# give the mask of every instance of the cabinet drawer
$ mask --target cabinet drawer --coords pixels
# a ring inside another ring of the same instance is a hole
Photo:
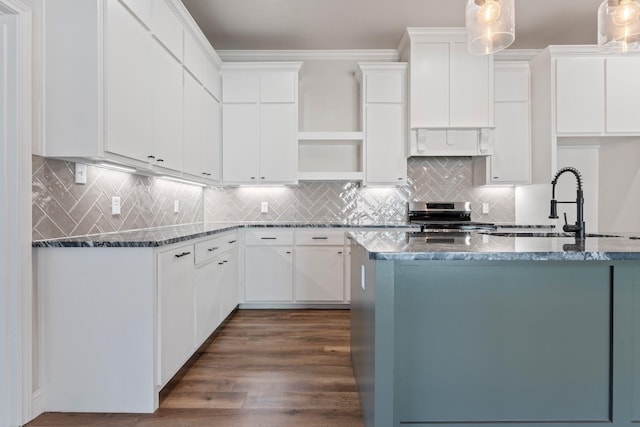
[[[246,234],[246,244],[249,245],[271,246],[278,245],[293,245],[293,230],[261,230],[259,231],[248,231]]]
[[[238,237],[237,233],[231,233],[229,234],[221,235],[202,242],[197,243],[195,246],[195,264],[198,265],[206,262],[229,250],[238,246]]]
[[[307,230],[303,231],[298,231],[296,235],[296,245],[303,245],[342,246],[344,243],[344,232],[340,231],[320,231]]]

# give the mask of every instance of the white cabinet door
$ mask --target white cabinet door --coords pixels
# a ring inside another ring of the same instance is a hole
[[[151,52],[153,68],[153,135],[154,143],[153,158],[150,162],[162,167],[178,171],[183,171],[183,157],[184,153],[183,134],[184,130],[183,125],[183,67],[162,45],[154,41]]]
[[[529,107],[528,102],[500,102],[495,104],[495,117],[496,127],[494,137],[494,152],[491,158],[491,183],[528,183],[530,179],[530,152]]]
[[[259,99],[259,73],[255,71],[234,71],[232,72],[223,72],[222,79],[222,97],[224,103],[257,103]]]
[[[262,103],[294,103],[296,100],[296,78],[297,74],[293,72],[272,71],[274,72],[261,72],[259,75],[259,101]]]
[[[239,258],[237,249],[228,252],[222,256],[222,272],[220,297],[221,317],[222,321],[236,308],[239,302],[239,287],[238,283],[239,263]]]
[[[141,21],[148,27],[151,25],[152,5],[152,0],[118,0],[120,1],[135,14],[136,17]],[[156,2],[159,0],[153,0]]]
[[[402,184],[406,179],[406,170],[407,166],[405,152],[407,127],[404,118],[404,104],[366,104],[365,109],[366,177],[366,184],[390,184],[395,185]]]
[[[492,66],[492,55],[470,55],[466,49],[466,44],[460,43],[450,43],[450,66],[449,91],[450,101],[449,108],[450,115],[449,126],[454,127],[485,127],[493,125],[493,105],[492,86],[493,76],[489,74]]]
[[[207,179],[218,181],[222,180],[221,165],[221,110],[219,102],[209,94],[205,92],[205,113],[204,164],[203,168]]]
[[[405,80],[402,73],[398,72],[393,73],[389,72],[383,73],[377,73],[373,72],[367,74],[364,83],[364,103],[404,103],[404,91]]]
[[[640,58],[636,57],[617,57],[606,59],[606,132],[635,133],[640,132],[640,119],[638,113],[638,102],[640,99]]]
[[[260,140],[260,181],[267,183],[292,183],[296,181],[297,152],[296,148],[297,140],[295,119],[296,115],[296,104],[260,104],[260,130],[259,134]]]
[[[309,301],[342,302],[344,298],[344,246],[301,246],[296,248],[295,275],[295,301]]]
[[[599,133],[604,132],[605,102],[604,69],[604,58],[584,58],[568,57],[556,59],[556,129],[558,133]]]
[[[449,127],[449,81],[449,43],[416,43],[412,49],[410,66],[411,70],[410,123],[411,128]]]
[[[184,72],[184,79],[184,171],[195,176],[202,177],[206,177],[205,173],[203,155],[204,151],[206,134],[205,121],[205,92],[201,85],[187,72]]]
[[[151,89],[153,72],[150,63],[150,53],[154,47],[150,34],[124,6],[116,0],[109,0],[107,4],[106,29],[106,62],[106,129],[105,150],[117,154],[146,162],[153,152],[152,101]]]
[[[224,104],[222,113],[223,151],[223,181],[231,183],[241,183],[256,184],[259,176],[259,147],[258,104]]]
[[[160,363],[159,382],[162,386],[170,379],[192,354],[194,347],[194,293],[193,289],[194,261],[193,246],[189,245],[158,254],[158,290],[159,306],[158,310],[159,322],[159,335]]]
[[[183,57],[183,25],[168,5],[165,0],[154,0],[152,4],[152,24],[151,29],[155,36],[178,60],[182,61]]]
[[[272,301],[291,302],[293,298],[293,288],[292,283],[293,277],[293,251],[292,246],[246,246],[245,251],[245,301],[250,302]]]
[[[222,302],[222,274],[224,266],[222,259],[218,258],[195,269],[195,308],[196,312],[195,319],[195,348],[199,347],[221,323],[223,319],[221,310]]]

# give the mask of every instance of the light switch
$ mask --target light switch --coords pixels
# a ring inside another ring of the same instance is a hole
[[[120,215],[121,211],[121,198],[117,196],[113,196],[115,197],[112,197],[112,215]]]
[[[174,213],[179,213],[180,209],[179,202],[179,200],[175,200],[174,203]]]
[[[261,213],[268,213],[269,209],[268,206],[268,202],[261,202],[260,207]]]
[[[483,203],[482,206],[482,213],[484,214],[488,214],[489,212],[489,204],[487,203]]]
[[[85,164],[79,163],[75,163],[75,184],[86,184],[87,180],[87,165]]]

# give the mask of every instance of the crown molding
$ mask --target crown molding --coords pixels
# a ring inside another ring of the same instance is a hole
[[[503,61],[528,61],[544,50],[541,49],[506,49],[501,51],[494,54],[494,62]]]
[[[374,49],[370,50],[222,50],[216,51],[223,61],[237,62],[250,61],[293,61],[316,60],[345,60],[360,61],[383,62],[395,62],[399,60],[398,52],[394,49]]]

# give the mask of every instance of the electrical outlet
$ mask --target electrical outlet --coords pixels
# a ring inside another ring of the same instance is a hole
[[[179,213],[180,209],[179,202],[179,200],[175,200],[174,203],[174,213]]]
[[[120,215],[121,211],[121,198],[117,196],[113,196],[115,197],[112,197],[112,215]]]
[[[261,202],[260,207],[261,214],[262,213],[268,213],[269,209],[268,204],[268,202]]]
[[[87,180],[87,165],[85,164],[79,163],[75,163],[75,184],[86,184]]]
[[[487,203],[482,203],[482,213],[484,214],[488,214],[489,212],[489,204]]]

